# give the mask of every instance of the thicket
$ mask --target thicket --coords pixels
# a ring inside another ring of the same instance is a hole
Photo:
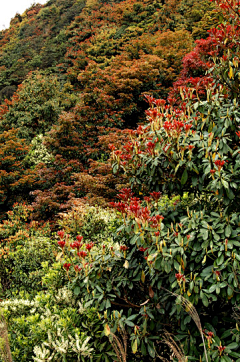
[[[1,311],[7,322],[13,361],[143,361],[155,361],[159,359],[212,361],[223,362],[240,361],[239,338],[239,250],[240,243],[239,184],[239,139],[240,135],[239,94],[239,4],[234,0],[214,3],[168,2],[128,1],[102,3],[98,1],[58,2],[50,0],[45,7],[36,5],[27,11],[23,20],[15,18],[9,30],[2,32],[2,62],[5,50],[11,53],[15,42],[28,29],[29,21],[40,29],[45,20],[57,28],[63,26],[56,19],[65,19],[62,6],[68,6],[70,26],[61,32],[64,46],[68,43],[68,50],[58,67],[52,66],[51,71],[36,70],[15,80],[3,85],[17,87],[13,97],[4,101],[1,106],[0,190],[2,210],[0,229],[1,253],[0,257]],[[0,352],[7,339],[0,336]],[[78,4],[82,12],[72,21],[75,11],[79,11]],[[1,76],[6,78],[5,67]],[[207,36],[206,31],[215,24]]]
[[[0,108],[1,132],[9,131],[12,127],[17,129],[17,139],[26,139],[24,146],[28,147],[28,154],[21,167],[28,173],[34,172],[34,183],[22,192],[16,179],[16,187],[10,191],[15,199],[32,202],[35,209],[35,216],[44,220],[54,218],[56,213],[71,207],[73,198],[85,197],[92,204],[98,202],[102,205],[113,199],[121,185],[126,184],[126,177],[121,178],[111,175],[108,148],[109,139],[116,144],[127,135],[122,130],[127,127],[134,128],[138,122],[144,122],[144,112],[148,106],[143,97],[146,92],[157,96],[166,94],[180,72],[182,57],[191,50],[199,29],[207,36],[206,30],[219,20],[213,5],[206,2],[191,1],[189,5],[183,1],[178,4],[167,1],[164,5],[160,2],[138,1],[103,2],[99,1],[72,1],[49,1],[45,6],[34,5],[12,20],[10,28],[1,32],[0,57],[2,104]],[[9,201],[5,211],[13,204]],[[45,57],[50,63],[45,64]],[[38,162],[35,155],[39,155]]]

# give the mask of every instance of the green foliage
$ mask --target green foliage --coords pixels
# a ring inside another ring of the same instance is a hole
[[[60,262],[54,262],[56,254],[56,240],[50,238],[50,231],[48,225],[38,225],[35,221],[30,222],[32,209],[27,205],[15,205],[13,212],[8,212],[8,219],[1,224],[0,233],[2,241],[1,258],[1,283],[5,286],[4,297],[9,297],[0,303],[7,320],[13,358],[17,361],[37,361],[42,358],[53,356],[53,360],[64,361],[76,361],[77,357],[81,361],[106,361],[115,355],[103,332],[103,328],[105,320],[103,315],[99,314],[97,309],[86,304],[86,300],[78,287],[72,291],[67,287],[67,276]],[[114,212],[84,205],[80,208],[79,206],[65,216],[64,221],[59,221],[60,225],[74,236],[79,232],[78,222],[83,233],[98,243],[101,250],[103,241],[108,245],[114,245],[111,236],[118,225]],[[69,225],[67,220],[71,220],[74,222]]]
[[[236,134],[239,123],[239,111],[237,102],[226,101],[223,90],[220,85],[220,89],[208,90],[208,100],[195,102],[186,114],[183,109],[181,120],[178,125],[173,109],[165,113],[164,107],[158,107],[157,111],[161,112],[161,116],[151,120],[151,128],[149,132],[149,125],[139,129],[133,137],[133,144],[137,142],[137,146],[132,152],[129,164],[123,167],[132,174],[131,182],[137,184],[140,180],[149,188],[171,193],[176,189],[179,194],[191,190],[195,196],[205,193],[211,200],[212,206],[217,204],[223,200],[225,204],[229,205],[229,210],[238,210],[239,168],[238,138]],[[141,135],[147,132],[149,143],[144,142]],[[125,150],[122,158],[123,160],[128,150]],[[116,160],[121,163],[119,155]],[[186,107],[191,105],[191,99]],[[166,179],[172,179],[168,184]],[[153,114],[150,109],[149,116]],[[174,127],[180,126],[178,130]]]
[[[233,306],[239,303],[239,220],[239,125],[238,100],[239,96],[238,83],[238,63],[239,49],[236,40],[239,34],[239,17],[226,2],[220,5],[233,20],[232,25],[224,24],[220,29],[211,31],[216,36],[212,46],[217,48],[219,53],[209,50],[208,54],[213,55],[212,66],[209,71],[210,78],[205,78],[206,94],[200,91],[198,77],[194,88],[181,87],[179,91],[182,98],[174,107],[175,100],[169,97],[168,101],[147,97],[150,107],[147,113],[148,123],[134,131],[130,131],[130,141],[123,146],[121,150],[113,151],[113,170],[120,168],[130,176],[133,188],[138,191],[140,198],[134,198],[131,189],[124,189],[120,195],[121,201],[112,205],[122,214],[124,224],[117,231],[122,233],[119,260],[104,261],[110,266],[109,280],[112,276],[111,284],[114,288],[109,290],[116,299],[111,299],[103,291],[104,299],[102,308],[112,310],[112,304],[122,300],[134,309],[134,317],[129,320],[124,312],[115,313],[115,323],[111,322],[111,327],[116,329],[118,323],[131,327],[132,353],[154,358],[160,351],[157,341],[164,323],[180,339],[185,354],[197,359],[203,358],[199,333],[202,329],[198,315],[203,325],[209,359],[216,361],[239,358],[239,330],[229,317],[233,310]],[[165,197],[174,193],[183,195],[186,190],[190,197],[187,205],[179,201],[174,208],[160,203],[162,192]],[[181,305],[172,300],[173,296],[182,295],[188,302],[185,316]],[[93,272],[88,271],[89,287],[94,288],[95,281],[94,276],[95,266]],[[104,272],[100,278],[102,291],[106,290],[107,283]],[[232,43],[225,39],[226,28],[231,35]],[[123,269],[113,276],[115,269]],[[146,190],[152,191],[149,198]],[[122,268],[119,264],[122,257]],[[148,346],[144,346],[147,338]],[[93,256],[95,262],[98,258]],[[198,330],[192,321],[196,323]],[[143,194],[144,200],[140,199]]]
[[[210,345],[209,354],[217,354],[220,341],[226,346],[239,340],[239,332],[228,318],[232,306],[239,302],[238,283],[239,264],[238,249],[238,229],[235,228],[235,237],[228,234],[230,229],[225,215],[209,214],[203,211],[186,214],[187,205],[195,202],[186,196],[182,202],[176,199],[170,203],[165,200],[154,201],[150,199],[147,204],[129,200],[124,219],[124,224],[117,230],[115,244],[95,245],[85,243],[80,249],[79,253],[66,237],[63,249],[62,263],[69,266],[66,271],[71,279],[72,289],[76,295],[80,294],[89,305],[96,307],[99,312],[104,314],[112,332],[116,334],[119,325],[128,332],[132,346],[137,346],[136,360],[154,358],[161,350],[155,339],[160,339],[165,325],[180,338],[186,354],[198,358],[202,351],[198,334],[191,320],[177,304],[169,291],[184,295],[192,304],[196,306],[204,328],[208,331],[214,330],[214,343]],[[230,332],[223,338],[219,338],[227,328]],[[129,356],[131,356],[131,348],[129,344]],[[226,231],[229,238],[226,240]],[[240,223],[238,218],[236,224]]]
[[[36,221],[30,221],[31,217],[32,208],[23,204],[15,204],[13,210],[8,212],[8,219],[3,221],[0,225],[0,232],[1,246],[0,257],[1,279],[1,296],[8,297],[19,294],[22,291],[34,296],[38,290],[42,290],[42,286],[41,279],[44,273],[40,264],[47,260],[54,262],[53,244],[50,238],[50,230],[48,224],[40,226]]]
[[[53,163],[54,159],[53,155],[50,154],[44,144],[44,138],[42,134],[37,135],[39,136],[34,137],[32,141],[31,142],[31,150],[28,154],[25,159],[26,164],[28,164],[33,167],[39,164],[39,163],[43,163],[47,165],[51,165]]]
[[[75,97],[69,93],[71,90],[71,86],[67,83],[63,86],[61,86],[56,77],[38,71],[34,73],[30,73],[27,78],[18,88],[11,102],[7,101],[2,107],[3,117],[2,115],[1,125],[3,129],[18,128],[18,133],[20,137],[26,138],[28,142],[34,137],[40,134],[45,134],[57,120],[61,112],[70,108],[74,105],[74,101]]]
[[[84,362],[84,357],[91,356],[92,349],[89,343],[89,339],[85,333],[80,331],[81,323],[81,318],[79,318],[79,311],[82,315],[84,311],[76,302],[72,294],[66,287],[58,290],[55,294],[46,293],[39,293],[31,302],[27,299],[15,299],[1,303],[4,313],[9,325],[10,342],[12,346],[12,352],[13,358],[17,361],[38,361],[51,356],[54,360],[65,361],[76,361],[77,357]],[[90,325],[92,321],[91,312],[89,311]],[[28,338],[31,334],[31,339]]]
[[[111,210],[107,210],[100,207],[95,207],[82,204],[76,206],[71,210],[66,213],[61,213],[61,219],[57,223],[60,229],[64,229],[66,233],[70,233],[74,238],[78,235],[82,235],[86,241],[94,241],[98,243],[103,243],[107,241],[112,241],[112,234],[120,224],[119,220],[116,216],[115,212]]]
[[[76,357],[81,361],[104,361],[114,355],[110,346],[103,332],[104,319],[95,308],[87,306],[77,291],[72,292],[66,286],[65,272],[59,262],[49,266],[47,262],[43,262],[43,268],[45,275],[42,276],[42,281],[45,292],[38,292],[34,299],[24,292],[20,292],[18,298],[7,300],[0,303],[7,321],[13,358],[17,361],[38,361],[42,353],[46,357],[52,355],[54,361],[76,361]]]
[[[31,207],[24,204],[15,205],[12,212],[8,212],[0,225],[1,252],[0,256],[1,306],[7,319],[13,357],[17,361],[97,361],[114,362],[117,357],[116,341],[122,336],[129,362],[148,362],[167,357],[169,353],[164,343],[164,329],[171,331],[189,359],[204,360],[202,337],[205,341],[209,361],[224,362],[240,358],[238,325],[230,317],[234,306],[239,304],[240,266],[239,159],[239,75],[238,66],[239,24],[213,31],[210,40],[197,42],[205,57],[195,60],[193,51],[184,62],[198,74],[211,66],[208,77],[204,78],[203,91],[198,81],[191,77],[192,88],[179,88],[182,100],[169,97],[167,101],[146,96],[150,106],[145,124],[118,137],[110,133],[112,127],[134,126],[143,119],[144,94],[165,95],[181,70],[181,58],[193,48],[192,39],[203,35],[216,20],[214,6],[205,1],[165,1],[120,1],[103,3],[99,1],[50,0],[45,6],[35,5],[12,20],[11,28],[0,36],[0,68],[1,98],[7,97],[1,107],[2,150],[0,164],[2,204],[6,210],[15,198],[27,197],[32,186],[35,200]],[[94,194],[111,197],[118,185],[117,173],[121,169],[133,188],[120,191],[120,202],[112,203],[118,213],[85,204]],[[108,152],[103,145],[111,138],[123,147],[119,151],[111,144],[114,175],[109,176]],[[55,217],[61,211],[60,218],[54,226],[61,229],[56,235],[51,233],[49,225],[33,221],[33,217],[44,219]],[[25,138],[31,149],[17,138],[17,133]],[[231,16],[225,19],[236,21],[236,15],[229,7]],[[26,73],[39,67],[49,71],[32,71],[26,78]],[[24,81],[10,99],[15,87]],[[76,198],[85,196],[84,204]],[[37,172],[39,190],[35,183]],[[67,76],[73,85],[66,83]]]
[[[60,262],[54,262],[53,254],[57,255],[55,245],[54,249],[52,243],[56,244],[56,240],[50,238],[50,232],[47,225],[40,226],[35,222],[28,222],[31,217],[32,208],[25,205],[15,205],[13,212],[8,213],[9,219],[1,224],[0,233],[2,240],[1,274],[2,278],[2,285],[4,275],[9,277],[5,295],[9,299],[2,302],[1,306],[7,319],[12,353],[14,360],[19,361],[37,361],[41,354],[47,356],[53,355],[53,360],[76,361],[77,357],[81,361],[106,361],[115,355],[103,332],[103,328],[105,320],[102,314],[98,314],[98,309],[86,304],[86,299],[78,287],[72,291],[67,287],[67,276]],[[114,212],[92,207],[85,205],[74,209],[64,220],[59,222],[62,228],[66,226],[66,231],[75,236],[79,229],[75,227],[79,222],[81,230],[90,238],[95,239],[101,250],[103,241],[108,245],[114,245],[111,236],[118,224]],[[77,349],[83,345],[86,340],[86,346],[80,351]],[[67,221],[72,219],[73,223],[69,225]],[[60,345],[63,349],[59,349]]]
[[[38,68],[43,70],[49,68],[56,72],[57,70],[57,64],[61,63],[67,50],[67,43],[66,28],[72,22],[76,16],[80,14],[86,2],[73,0],[63,1],[59,1],[55,0],[53,4],[49,3],[44,6],[39,4],[35,4],[25,11],[22,15],[18,14],[12,19],[10,28],[0,32],[0,41],[1,51],[0,62],[2,69],[0,88],[13,85],[17,86],[25,79],[29,71],[33,71]]]

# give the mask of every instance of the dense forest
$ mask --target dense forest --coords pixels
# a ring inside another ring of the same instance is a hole
[[[90,361],[107,362],[201,361],[227,362],[240,361],[239,329],[240,315],[240,197],[240,113],[239,109],[240,93],[240,3],[236,0],[105,0],[49,0],[45,5],[35,4],[11,20],[10,27],[0,32],[0,343],[0,362]]]

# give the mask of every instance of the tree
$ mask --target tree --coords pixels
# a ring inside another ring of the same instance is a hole
[[[20,85],[10,101],[7,99],[1,107],[1,128],[7,130],[13,127],[18,129],[18,133],[20,137],[24,137],[29,142],[36,136],[40,134],[45,134],[57,120],[59,115],[64,109],[69,110],[74,104],[75,98],[71,93],[71,86],[68,84],[61,86],[56,77],[38,71],[29,74],[26,80]]]
[[[14,202],[19,201],[23,199],[27,199],[29,191],[33,188],[36,181],[36,176],[33,170],[27,169],[24,161],[29,149],[24,140],[17,137],[17,130],[11,129],[0,134],[0,142],[1,146],[0,153],[0,200],[1,208],[2,212],[7,211]]]

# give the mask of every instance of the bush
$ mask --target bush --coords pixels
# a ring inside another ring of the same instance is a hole
[[[239,287],[240,256],[238,249],[240,243],[239,182],[240,152],[239,143],[240,131],[238,71],[240,21],[237,13],[226,3],[220,5],[232,23],[222,24],[220,28],[211,32],[212,50],[208,53],[212,60],[205,96],[198,94],[198,88],[180,88],[181,100],[161,100],[147,96],[150,107],[147,113],[148,123],[129,133],[131,140],[118,151],[111,145],[114,171],[123,170],[130,178],[132,189],[123,189],[119,196],[120,202],[111,203],[122,215],[122,225],[118,228],[115,238],[116,244],[99,247],[91,243],[82,244],[80,239],[73,244],[63,234],[59,243],[62,249],[62,263],[71,281],[71,287],[106,316],[105,333],[110,336],[118,331],[119,326],[127,331],[129,337],[128,348],[129,361],[154,361],[159,355],[165,358],[167,353],[161,342],[164,342],[163,331],[166,327],[181,343],[185,355],[198,360],[230,361],[240,358],[239,341],[239,329],[229,317],[240,300]],[[180,200],[165,204],[166,197],[173,196]],[[206,343],[207,349],[205,355],[202,343]]]
[[[47,224],[42,225],[30,220],[32,216],[32,207],[22,204],[16,204],[12,212],[7,213],[9,218],[1,224],[0,233],[2,240],[2,281],[6,276],[8,283],[3,294],[9,298],[0,303],[8,324],[12,354],[15,361],[43,361],[47,358],[53,357],[53,361],[109,361],[115,358],[115,354],[104,333],[105,317],[90,303],[86,303],[86,299],[79,288],[69,286],[70,281],[77,275],[77,270],[71,275],[67,275],[63,266],[58,260],[62,257],[61,248],[57,249],[58,244],[52,237]],[[120,225],[114,211],[91,207],[87,205],[78,205],[68,214],[64,214],[63,220],[59,221],[61,228],[65,228],[71,235],[64,233],[70,244],[75,242],[73,238],[80,231],[90,240],[96,241],[96,247],[102,248],[103,240],[109,248],[113,245],[112,232]]]
[[[88,345],[89,338],[84,333],[80,331],[79,311],[79,307],[74,306],[75,300],[71,292],[66,287],[58,290],[57,295],[40,293],[31,301],[27,299],[18,299],[2,302],[1,305],[5,314],[8,323],[12,353],[14,360],[19,361],[43,361],[51,356],[53,360],[64,361],[75,361],[80,355],[90,357],[92,350]]]
[[[104,243],[107,241],[112,241],[113,235],[114,230],[119,226],[119,221],[114,211],[108,209],[104,209],[100,207],[96,207],[81,203],[76,202],[71,211],[64,213],[60,214],[61,218],[59,219],[58,224],[60,228],[65,230],[66,233],[70,233],[74,238],[79,234],[83,236],[85,241],[94,241],[98,243]]]
[[[38,290],[42,290],[41,278],[43,274],[41,263],[47,260],[52,263],[55,258],[53,252],[53,243],[50,238],[51,232],[48,224],[39,225],[37,221],[31,221],[31,216],[32,208],[25,204],[15,204],[12,211],[7,212],[8,219],[3,221],[0,225],[0,231],[1,247],[0,251],[1,287],[1,294],[5,296],[18,295],[21,290],[34,296]]]
[[[54,361],[107,361],[109,356],[113,356],[114,354],[103,332],[103,317],[99,315],[96,309],[91,307],[85,307],[83,300],[78,300],[71,290],[67,289],[66,282],[62,276],[63,270],[60,264],[56,262],[51,268],[44,262],[44,270],[46,274],[43,278],[43,285],[47,290],[40,292],[32,299],[25,293],[20,293],[18,298],[4,301],[0,303],[8,324],[8,330],[10,337],[10,343],[13,357],[16,362],[31,361],[44,361],[51,356]]]

